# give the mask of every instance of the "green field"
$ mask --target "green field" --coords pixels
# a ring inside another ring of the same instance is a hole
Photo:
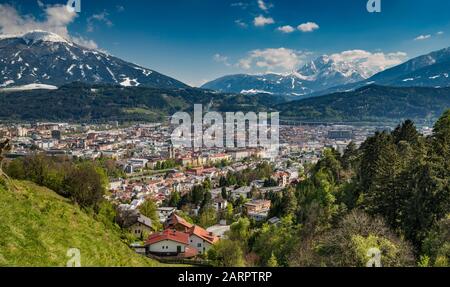
[[[67,253],[68,249],[73,248],[79,249],[81,253],[81,266],[105,267],[107,266],[148,267],[166,266],[148,258],[138,255],[122,241],[120,230],[105,225],[86,213],[66,199],[47,189],[28,182],[16,182],[17,190],[8,190],[0,182],[0,266],[14,266],[61,267],[66,266],[68,260]]]

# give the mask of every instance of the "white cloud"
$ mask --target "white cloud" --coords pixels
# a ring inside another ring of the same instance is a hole
[[[247,28],[248,26],[248,24],[239,19],[234,21],[236,25],[240,26],[242,28]]]
[[[350,50],[339,53],[331,54],[329,57],[337,64],[346,63],[350,63],[355,65],[367,77],[369,77],[375,74],[384,70],[400,64],[404,62],[407,58],[407,54],[403,52],[387,53],[378,52],[374,53],[362,50]]]
[[[217,53],[213,57],[213,59],[215,62],[222,63],[227,66],[231,66],[231,65],[228,60],[228,57]]]
[[[416,41],[425,40],[431,38],[431,35],[429,34],[425,35],[421,35],[415,38],[414,40]]]
[[[76,18],[78,16],[76,12],[69,11],[66,7],[66,5],[45,5],[41,2],[37,2],[39,6],[43,11],[46,17],[42,20],[38,20],[32,15],[20,15],[18,11],[13,6],[6,4],[0,4],[0,34],[22,34],[34,30],[43,30],[57,34],[66,39],[71,40],[78,44],[86,46],[90,48],[96,48],[97,46],[93,40],[88,40],[81,37],[73,37],[69,34],[68,27]]]
[[[291,33],[295,31],[295,30],[292,26],[288,25],[286,25],[284,26],[278,27],[277,30],[284,33]]]
[[[281,72],[293,71],[302,63],[303,63],[307,53],[303,53],[303,52],[285,48],[270,48],[268,49],[259,49],[249,52],[247,57],[240,60],[238,64],[239,67],[247,70],[252,69],[263,69],[264,71]]]
[[[265,17],[262,15],[259,16],[254,18],[254,25],[258,27],[265,26],[265,25],[274,24],[275,22],[273,18],[269,17]]]
[[[297,27],[299,31],[305,32],[311,32],[320,28],[319,25],[313,22],[308,22],[306,23],[301,24]]]
[[[439,31],[435,34],[439,35],[443,35],[445,33],[443,31]]]
[[[89,32],[93,32],[95,28],[95,22],[101,22],[105,24],[109,27],[112,27],[113,25],[112,21],[108,19],[109,15],[110,14],[105,11],[102,12],[97,14],[94,14],[87,19],[87,31]]]
[[[78,44],[87,48],[94,49],[99,49],[99,48],[96,42],[90,39],[87,39],[81,36],[72,36],[71,39],[74,42]],[[106,54],[106,51],[102,51],[105,52]]]
[[[262,10],[266,12],[272,7],[272,4],[268,4],[263,1],[265,0],[258,0],[257,3],[258,3],[258,7]]]
[[[244,10],[248,8],[248,3],[240,2],[237,2],[233,3],[229,6],[233,7],[237,7],[240,8]]]

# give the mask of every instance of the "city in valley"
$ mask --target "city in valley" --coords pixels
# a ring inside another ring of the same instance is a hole
[[[223,267],[450,267],[450,1],[368,0],[351,1],[311,0],[168,1],[0,0],[0,267],[219,267],[205,270],[190,268],[173,274],[146,269],[147,276],[97,276],[102,279],[161,279],[168,285],[194,284],[214,286],[237,283],[267,285],[286,277],[283,268],[268,272],[221,272]],[[307,274],[294,271],[288,275],[303,279]],[[315,281],[325,278],[312,273]],[[344,271],[345,283],[351,281]]]
[[[386,125],[358,126],[321,124],[283,125],[279,127],[280,139],[279,152],[275,155],[262,148],[175,148],[171,142],[172,125],[159,123],[121,126],[116,122],[101,124],[37,123],[26,124],[0,124],[0,138],[11,138],[9,153],[5,154],[6,162],[39,154],[57,160],[100,161],[113,171],[109,176],[108,192],[104,197],[117,208],[122,226],[132,234],[136,240],[129,246],[138,253],[162,260],[196,259],[200,264],[211,247],[227,235],[231,224],[242,218],[247,218],[255,224],[280,224],[281,218],[270,216],[271,202],[270,198],[307,178],[308,170],[319,161],[325,149],[331,149],[343,155],[349,143],[358,146],[377,131],[389,131],[393,128]],[[141,206],[149,201],[156,203],[158,223],[140,213]],[[210,194],[199,202],[192,198],[198,186]],[[432,133],[430,128],[423,126],[421,132],[426,135]],[[186,218],[197,218],[196,224]],[[211,208],[205,211],[206,205]]]

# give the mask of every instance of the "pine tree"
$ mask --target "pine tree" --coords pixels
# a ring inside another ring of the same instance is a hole
[[[411,120],[406,120],[406,121],[397,127],[392,133],[393,139],[394,137],[394,142],[397,144],[402,141],[405,141],[409,143],[417,143],[419,139],[420,135],[417,131],[417,130],[414,124]]]

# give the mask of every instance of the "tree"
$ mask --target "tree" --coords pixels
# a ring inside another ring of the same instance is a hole
[[[423,242],[433,227],[443,218],[449,213],[450,201],[450,187],[448,178],[441,178],[440,169],[431,163],[425,163],[412,168],[404,173],[401,186],[402,196],[398,202],[397,209],[399,213],[399,225],[404,233],[406,238],[412,242],[417,252],[421,250]]]
[[[300,183],[297,187],[297,197],[298,201],[297,220],[299,223],[308,224],[309,227],[313,229],[324,229],[329,227],[332,222],[333,217],[336,216],[339,207],[336,203],[336,187],[329,172],[325,170],[320,170],[320,171],[312,175],[312,177],[305,181]]]
[[[198,221],[200,226],[207,228],[216,224],[217,224],[218,220],[217,218],[217,214],[214,208],[212,207],[208,207],[201,210],[200,213]]]
[[[0,175],[3,175],[3,171],[2,167],[3,167],[4,154],[9,151],[11,150],[10,140],[8,139],[7,139],[2,142],[0,142]]]
[[[170,197],[167,203],[169,207],[179,207],[179,204],[181,200],[181,196],[180,193],[175,191],[170,194]]]
[[[255,236],[252,251],[256,252],[260,257],[260,266],[270,266],[275,260],[277,266],[287,266],[289,257],[298,241],[298,226],[295,226],[292,215],[281,219],[280,224],[274,225],[264,224],[263,226]]]
[[[221,190],[221,195],[222,199],[226,200],[228,199],[228,195],[227,190],[225,186],[223,186]]]
[[[106,201],[102,201],[99,206],[97,214],[95,216],[96,219],[101,222],[105,224],[105,226],[115,228],[117,227],[116,223],[117,213],[114,207],[110,202]]]
[[[417,143],[419,139],[420,135],[417,131],[417,130],[414,124],[411,120],[407,120],[404,122],[395,129],[392,133],[392,135],[396,144],[400,143],[401,141],[405,141],[411,143]]]
[[[202,209],[207,208],[211,205],[212,201],[212,195],[210,191],[208,190],[207,190],[204,192],[203,199],[200,206]]]
[[[358,157],[358,150],[356,145],[352,140],[346,148],[343,155],[341,159],[342,165],[342,166],[345,170],[349,170],[355,167]]]
[[[234,212],[233,205],[231,204],[227,204],[227,205],[225,213],[225,218],[228,223],[233,222],[234,218]]]
[[[228,184],[226,177],[222,176],[221,176],[219,180],[219,186],[222,187],[226,187]]]
[[[450,214],[448,217],[442,220],[437,224],[433,228],[430,232],[427,237],[424,241],[423,248],[423,253],[425,257],[429,259],[428,265],[439,267],[450,267]]]
[[[241,248],[240,245],[233,241],[228,239],[223,239],[213,246],[208,253],[208,257],[213,263],[217,267],[245,267],[244,257],[244,253]]]
[[[155,230],[159,230],[161,228],[161,224],[159,222],[158,210],[157,206],[154,201],[147,199],[144,203],[139,206],[139,210],[141,214],[151,219],[153,227]]]
[[[334,149],[325,149],[322,157],[316,165],[313,170],[313,173],[316,173],[322,170],[328,172],[330,176],[330,180],[334,182],[339,182],[341,178],[342,167],[340,154]]]
[[[378,249],[381,253],[381,263],[384,267],[407,266],[413,266],[415,263],[411,246],[406,242],[394,235],[383,221],[378,218],[373,218],[359,211],[353,211],[345,217],[339,224],[337,228],[330,230],[318,235],[310,241],[301,241],[292,254],[290,258],[290,266],[317,266],[340,267],[365,267],[371,258],[369,252],[372,249]]]
[[[23,180],[26,179],[26,174],[27,174],[25,170],[24,165],[23,159],[19,158],[12,161],[5,167],[5,172],[11,177],[19,180]]]
[[[201,204],[203,202],[205,194],[205,190],[203,186],[201,185],[197,185],[196,187],[195,185],[190,194],[191,203],[192,203],[197,206]]]
[[[106,188],[108,179],[103,169],[96,167],[91,163],[82,163],[71,170],[64,180],[64,184],[71,198],[77,203],[84,208],[95,207],[102,201]]]
[[[211,190],[212,186],[211,180],[208,177],[203,183],[203,188],[208,191]]]
[[[17,189],[13,182],[12,181],[9,177],[3,170],[4,153],[5,155],[6,153],[6,152],[10,151],[12,147],[11,146],[9,139],[7,139],[2,142],[0,142],[0,183],[2,183],[3,179],[6,179],[7,183],[12,183],[12,186],[16,189]]]
[[[248,240],[250,236],[250,222],[248,218],[242,218],[237,221],[230,226],[229,237],[229,239],[240,242],[244,245],[246,245]]]
[[[281,215],[282,217],[289,216],[294,216],[297,210],[297,199],[295,195],[295,190],[292,188],[287,188],[283,190],[281,202]]]

